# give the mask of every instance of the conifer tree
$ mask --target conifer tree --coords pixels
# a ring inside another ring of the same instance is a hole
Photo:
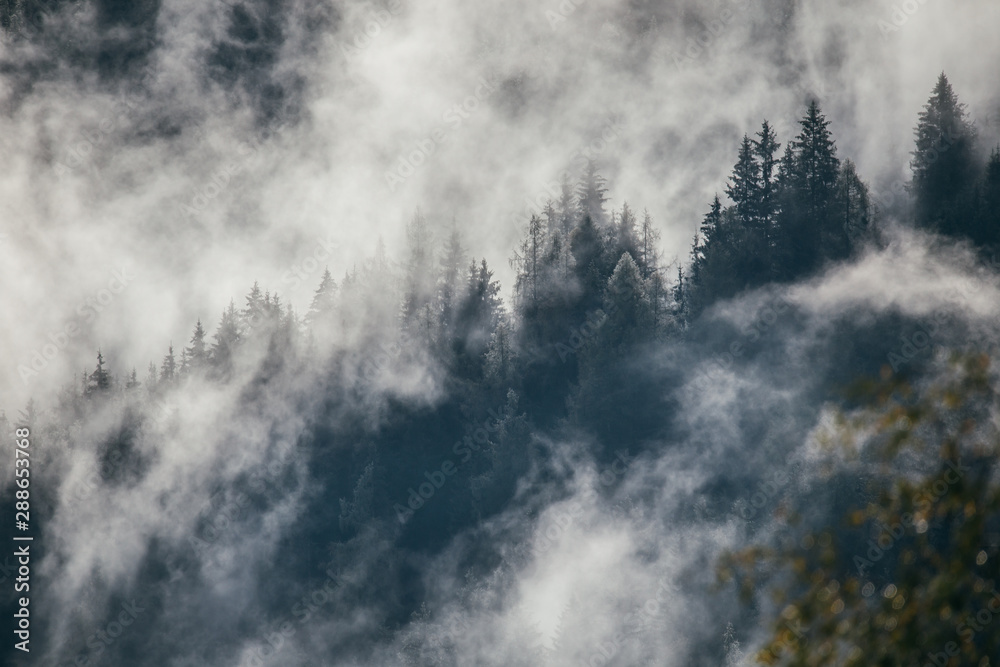
[[[960,102],[945,74],[941,72],[930,98],[919,115],[915,131],[916,143],[910,167],[913,173],[911,188],[915,198],[917,220],[919,225],[950,235],[967,235],[968,217],[971,212],[966,204],[972,184],[978,177],[978,166],[975,151],[976,129],[967,117],[966,106]]]
[[[726,193],[734,203],[737,219],[744,228],[749,230],[755,227],[758,219],[761,184],[760,167],[755,158],[753,143],[748,136],[744,134],[739,151],[738,159],[726,189]]]
[[[430,335],[432,325],[432,302],[434,297],[436,277],[433,268],[433,251],[431,245],[431,233],[426,220],[419,210],[407,228],[408,251],[409,255],[407,260],[402,315],[404,325],[410,328],[415,327]]]
[[[172,342],[169,347],[167,355],[164,357],[160,371],[160,379],[161,383],[172,383],[176,378],[176,365]]]
[[[199,317],[190,341],[191,345],[186,351],[189,365],[191,369],[196,371],[204,368],[208,360],[208,354],[205,341],[205,332]]]
[[[224,374],[231,368],[235,349],[241,338],[239,323],[239,315],[235,308],[234,303],[231,299],[229,306],[223,313],[214,338],[213,346],[210,353],[210,360],[213,367]]]
[[[607,223],[607,216],[604,205],[607,200],[606,193],[605,179],[599,174],[595,161],[591,159],[588,162],[577,188],[577,196],[579,217],[583,218],[587,216],[599,227],[604,227]]]
[[[335,309],[337,289],[337,284],[327,267],[323,274],[319,285],[315,292],[305,318],[307,326],[314,326],[322,322],[327,322],[331,320]]]
[[[241,313],[242,319],[242,330],[247,336],[252,335],[253,331],[262,323],[264,316],[264,296],[259,286],[257,281],[255,281],[250,292],[246,297],[246,305]]]
[[[544,222],[537,215],[531,215],[525,238],[522,242],[518,252],[511,261],[511,265],[517,270],[514,287],[518,305],[530,316],[534,316],[538,310],[539,272],[546,243]]]
[[[111,387],[111,380],[110,376],[104,367],[105,363],[100,348],[98,351],[96,368],[90,375],[85,378],[86,382],[84,391],[85,395],[90,396],[98,392],[107,392]]]
[[[561,183],[561,192],[558,204],[558,213],[560,226],[564,237],[568,239],[576,225],[576,217],[578,209],[575,199],[573,188],[567,173],[564,173]]]
[[[757,223],[765,239],[765,244],[769,262],[774,240],[774,233],[775,217],[779,206],[778,195],[779,184],[778,178],[779,162],[775,156],[781,145],[777,140],[776,136],[768,121],[765,120],[753,143],[754,153],[759,165],[759,194],[758,198]]]
[[[152,393],[156,390],[158,382],[158,372],[154,362],[150,361],[147,371],[147,375],[144,383],[148,392]]]
[[[870,200],[869,189],[857,174],[855,164],[850,160],[845,160],[842,164],[837,183],[836,201],[834,217],[838,217],[844,231],[840,241],[843,247],[834,247],[836,259],[847,257],[851,250],[871,238],[874,231],[873,208]]]
[[[438,290],[438,311],[442,333],[441,340],[448,340],[454,332],[455,317],[459,302],[463,293],[462,269],[465,261],[460,232],[457,228],[453,228],[449,235],[440,264],[441,269]]]
[[[971,235],[972,239],[978,244],[989,249],[993,252],[1000,250],[1000,146],[997,146],[992,152],[976,194],[976,206],[975,225]]]
[[[840,258],[846,255],[846,235],[840,216],[834,212],[840,164],[829,128],[829,124],[815,100],[810,103],[805,116],[800,121],[801,132],[785,151],[779,170],[779,180],[781,191],[781,209],[778,219],[774,268],[775,277],[788,280],[813,272],[818,268],[825,257]]]
[[[660,233],[653,224],[652,219],[647,209],[644,214],[638,241],[637,261],[643,273],[643,277],[647,278],[659,269],[659,253],[658,246],[660,239]]]
[[[141,385],[137,378],[137,372],[135,367],[133,367],[127,381],[125,388],[129,390],[135,389]]]

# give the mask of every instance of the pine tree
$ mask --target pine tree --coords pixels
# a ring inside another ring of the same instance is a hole
[[[502,317],[492,335],[485,355],[484,366],[484,376],[487,383],[497,387],[507,388],[514,382],[517,356],[512,329],[506,317]]]
[[[812,101],[800,123],[801,132],[786,150],[779,169],[779,181],[782,190],[778,229],[775,233],[777,247],[775,252],[774,275],[780,279],[792,279],[815,271],[824,259],[843,257],[848,246],[846,233],[834,207],[841,162],[836,156],[836,147],[829,130],[829,122],[822,113],[816,101]]]
[[[218,327],[214,337],[214,341],[210,356],[210,362],[215,369],[224,375],[230,370],[236,346],[240,342],[241,338],[239,323],[239,315],[232,300],[229,305],[223,313]]]
[[[522,242],[519,250],[511,261],[511,266],[516,269],[515,289],[516,301],[519,307],[531,317],[538,311],[539,265],[542,260],[546,242],[544,223],[537,215],[531,215],[525,238]]]
[[[755,227],[758,219],[761,185],[760,165],[756,161],[753,143],[748,136],[744,134],[739,151],[738,160],[735,166],[729,183],[726,188],[726,193],[734,203],[737,218],[744,228],[749,230]]]
[[[834,259],[846,258],[852,250],[871,238],[874,231],[873,211],[868,187],[857,174],[855,164],[850,160],[844,160],[838,177],[834,215],[838,217],[844,231],[843,246],[835,249]]]
[[[438,310],[442,334],[440,339],[447,340],[452,336],[454,330],[456,311],[463,292],[462,271],[465,256],[460,233],[457,228],[453,228],[449,236],[440,264],[441,269],[438,288]]]
[[[628,253],[634,258],[639,257],[639,245],[636,216],[625,202],[617,219],[617,223],[614,229],[615,237],[614,241],[616,246],[614,253],[619,257],[624,253]]]
[[[402,314],[404,325],[410,328],[416,327],[428,335],[432,332],[432,307],[436,277],[433,268],[433,257],[431,233],[424,216],[418,211],[409,225],[406,232],[409,246],[409,257],[406,265],[405,286]]]
[[[650,301],[638,266],[629,253],[623,254],[607,284],[604,297],[604,310],[608,319],[600,328],[600,343],[613,353],[633,344],[649,339],[653,329],[653,313]]]
[[[822,219],[833,196],[839,168],[839,161],[836,155],[836,147],[829,130],[829,122],[821,112],[818,104],[815,100],[810,103],[805,117],[800,121],[801,131],[794,143],[796,154],[796,165],[799,171],[799,180],[806,198],[807,210],[817,221]]]
[[[127,390],[131,390],[137,388],[141,385],[137,378],[137,372],[135,367],[133,367],[129,376],[125,387]]]
[[[480,378],[482,371],[483,355],[487,349],[491,335],[496,329],[503,314],[503,306],[500,297],[500,285],[493,277],[493,273],[488,267],[486,260],[482,259],[479,266],[473,261],[469,268],[467,289],[459,309],[456,324],[456,338],[453,345],[459,377]]]
[[[581,291],[580,302],[580,308],[584,311],[591,309],[599,305],[600,300],[607,274],[603,271],[604,257],[604,249],[602,239],[599,231],[594,223],[593,219],[589,214],[583,216],[579,224],[573,231],[570,241],[570,250],[574,259],[576,279]]]
[[[644,211],[644,215],[639,237],[638,253],[636,258],[643,273],[644,278],[648,278],[653,273],[658,270],[660,255],[658,248],[658,244],[660,240],[660,233],[655,227],[648,211]]]
[[[578,209],[580,218],[588,217],[599,227],[604,227],[607,223],[607,215],[603,206],[607,200],[606,194],[605,179],[599,174],[595,161],[591,159],[588,162],[577,188]]]
[[[567,174],[564,173],[561,183],[561,193],[558,205],[558,213],[561,230],[564,238],[568,239],[576,225],[576,216],[578,209],[575,199],[572,185]]]
[[[777,140],[776,136],[768,121],[765,120],[753,143],[754,153],[759,165],[759,192],[757,210],[757,222],[764,237],[769,265],[771,261],[771,252],[773,248],[775,219],[779,204],[778,194],[779,190],[778,175],[779,165],[776,154],[781,145]]]
[[[191,370],[198,371],[206,366],[208,359],[208,353],[206,349],[205,336],[205,332],[199,317],[190,341],[191,345],[186,351],[189,365]]]
[[[98,351],[96,369],[86,378],[85,395],[89,396],[93,395],[97,392],[107,392],[111,387],[111,380],[110,376],[104,367],[105,362],[100,348]]]
[[[262,322],[264,318],[264,297],[257,281],[255,281],[250,292],[246,297],[246,305],[241,313],[242,323],[242,330],[247,336],[251,335],[254,331]]]
[[[994,252],[1000,249],[1000,145],[992,152],[977,192],[976,203],[975,227],[972,231],[971,237],[976,243],[989,249]]]
[[[164,357],[160,371],[160,382],[170,384],[176,379],[176,370],[177,370],[172,343],[171,343],[168,350],[168,354]]]
[[[325,268],[320,284],[316,290],[305,318],[307,326],[316,326],[320,323],[328,322],[332,320],[336,304],[337,285],[328,268]]]
[[[144,383],[148,392],[152,393],[156,390],[158,382],[158,372],[154,362],[150,361],[147,371],[147,375]]]
[[[960,102],[945,74],[941,72],[930,98],[920,114],[915,130],[916,144],[910,165],[913,175],[911,187],[915,200],[918,224],[950,235],[962,235],[967,233],[969,211],[964,202],[969,201],[968,193],[978,176],[978,166],[975,152],[976,130],[967,117],[966,106]]]

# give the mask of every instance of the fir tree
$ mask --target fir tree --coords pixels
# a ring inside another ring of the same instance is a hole
[[[177,369],[175,359],[172,343],[171,343],[161,365],[160,374],[160,383],[172,383],[176,378],[176,373]]]
[[[776,154],[781,145],[777,140],[776,136],[768,121],[765,120],[753,143],[754,153],[759,165],[759,188],[757,209],[757,223],[765,239],[765,243],[769,264],[773,242],[775,219],[779,204],[778,194],[779,190],[778,175],[779,165]]]
[[[578,209],[580,218],[589,216],[594,223],[600,227],[607,225],[607,216],[604,205],[607,200],[606,193],[605,180],[599,173],[594,160],[589,160],[577,188]]]
[[[85,391],[85,395],[90,396],[98,392],[104,393],[111,389],[111,380],[110,376],[104,367],[105,363],[100,348],[98,351],[96,368],[90,375],[86,377]]]
[[[306,314],[305,319],[307,326],[314,326],[322,322],[328,322],[332,320],[336,304],[337,284],[327,267],[323,274],[319,285],[315,292],[309,309]]]
[[[232,300],[227,308],[223,313],[214,338],[213,346],[210,353],[210,362],[215,369],[224,374],[228,372],[232,365],[235,349],[241,339],[239,323],[239,315]]]
[[[760,166],[757,162],[754,153],[754,145],[748,136],[744,134],[739,151],[737,163],[734,167],[726,193],[734,203],[737,219],[746,229],[752,229],[756,224],[758,217],[761,186]]]
[[[658,270],[660,257],[658,247],[660,239],[660,233],[655,227],[648,211],[644,211],[644,215],[639,237],[637,260],[645,278]]]
[[[463,293],[462,270],[465,259],[464,251],[459,230],[455,227],[449,235],[445,250],[440,263],[441,269],[438,290],[438,310],[442,332],[441,340],[447,340],[453,335],[457,307]]]
[[[868,186],[858,176],[854,163],[850,160],[845,160],[842,165],[837,183],[836,200],[834,215],[839,218],[844,234],[840,242],[846,245],[836,249],[836,258],[846,257],[850,251],[872,237],[874,230],[873,209],[870,199]]]
[[[525,239],[521,243],[520,250],[511,261],[511,266],[516,269],[515,292],[519,306],[527,312],[533,314],[538,312],[538,301],[539,265],[542,260],[546,241],[543,221],[537,215],[531,215]]]
[[[976,193],[976,206],[975,223],[971,235],[972,239],[977,243],[995,252],[1000,248],[1000,145],[992,151],[983,176]]]
[[[126,390],[130,390],[138,388],[142,384],[137,378],[137,372],[135,367],[133,367],[127,381],[125,386]]]
[[[205,341],[205,332],[200,319],[198,319],[190,341],[191,346],[187,348],[186,354],[190,368],[195,371],[204,368],[208,360],[208,354]]]
[[[978,167],[975,152],[976,129],[968,119],[965,105],[960,103],[946,76],[943,72],[939,77],[929,100],[920,114],[915,131],[916,143],[910,164],[913,175],[911,187],[915,200],[918,224],[951,235],[967,234],[967,219],[971,212],[966,205],[971,184],[978,178]]]

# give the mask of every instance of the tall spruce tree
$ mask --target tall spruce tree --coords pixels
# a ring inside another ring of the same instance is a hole
[[[916,143],[910,165],[913,175],[911,187],[915,200],[917,222],[923,227],[951,235],[964,235],[968,233],[968,221],[971,217],[969,193],[978,176],[978,166],[976,154],[976,129],[967,116],[966,106],[960,102],[945,74],[941,73],[926,105],[920,113],[915,131]]]
[[[726,193],[734,203],[737,219],[744,228],[751,229],[755,226],[758,218],[761,186],[760,175],[760,165],[756,162],[753,143],[748,136],[744,134],[738,154],[738,159],[726,188]]]
[[[319,326],[332,320],[336,305],[337,285],[328,268],[326,268],[321,278],[320,284],[314,293],[309,309],[306,314],[305,318],[307,326]]]
[[[829,122],[822,113],[817,102],[812,101],[800,123],[801,131],[785,152],[779,170],[779,181],[781,188],[781,211],[776,232],[775,276],[781,279],[792,279],[815,271],[826,257],[844,257],[846,233],[833,209],[841,163],[836,155],[836,147],[829,129]]]
[[[976,204],[975,225],[971,235],[976,243],[988,249],[994,253],[1000,250],[1000,146],[997,146],[992,152],[976,194]]]
[[[235,303],[231,300],[227,309],[223,312],[217,329],[213,337],[214,341],[210,354],[210,360],[213,367],[216,371],[224,376],[230,371],[236,347],[241,340],[241,335],[239,323],[239,315],[235,308]]]
[[[88,396],[92,396],[96,394],[108,392],[111,388],[111,378],[105,367],[102,351],[98,349],[96,369],[90,375],[85,378],[85,383],[84,394]]]
[[[190,368],[195,371],[201,370],[206,366],[208,359],[208,352],[206,346],[205,337],[206,333],[199,318],[197,322],[190,341],[191,345],[187,349],[187,355]]]
[[[176,379],[177,367],[175,359],[173,347],[171,343],[161,365],[160,376],[161,383],[171,383]]]
[[[773,270],[772,263],[776,217],[779,205],[779,162],[775,155],[781,146],[774,131],[767,120],[765,120],[753,143],[754,153],[759,165],[759,192],[757,212],[757,224],[763,237],[769,268]]]
[[[579,218],[589,216],[598,227],[602,228],[607,225],[608,220],[604,205],[607,200],[606,194],[607,190],[604,177],[600,175],[595,161],[590,159],[586,166],[577,189],[577,195]]]

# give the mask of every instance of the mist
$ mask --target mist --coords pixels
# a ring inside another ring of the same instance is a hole
[[[576,0],[495,4],[273,0],[229,2],[76,0],[4,8],[0,63],[0,130],[7,167],[0,178],[1,347],[9,353],[0,383],[0,406],[13,424],[32,402],[34,532],[31,655],[2,647],[12,665],[745,665],[762,639],[767,603],[743,610],[733,591],[716,587],[713,561],[725,550],[784,536],[783,506],[811,502],[817,526],[839,505],[829,469],[848,469],[820,445],[849,384],[862,375],[939,372],[952,349],[991,351],[998,340],[1000,282],[992,256],[969,243],[915,228],[907,188],[916,121],[939,74],[944,70],[976,126],[982,158],[1000,141],[999,6],[993,3],[742,0],[667,2]],[[536,216],[593,162],[607,183],[607,211],[647,211],[657,233],[665,278],[690,268],[692,242],[716,193],[723,197],[740,139],[769,119],[782,146],[793,140],[810,101],[821,104],[841,158],[854,161],[878,211],[878,240],[804,278],[754,287],[711,304],[676,334],[640,344],[615,362],[642,419],[589,413],[574,364],[594,363],[565,336],[572,358],[514,345],[519,362],[567,375],[568,398],[539,382],[468,380],[415,325],[400,326],[401,297],[441,289],[439,276],[411,289],[423,266],[439,271],[453,230],[461,236],[462,270],[485,259],[499,286],[497,320],[464,338],[459,355],[494,360],[498,333],[519,327],[518,264],[511,260]],[[281,298],[274,321],[248,324],[224,374],[194,373],[153,395],[146,368],[189,346],[198,320],[210,346],[229,303],[242,310],[252,285]],[[89,404],[72,396],[92,372],[98,350],[121,389],[134,368],[151,395]],[[326,269],[340,287],[335,316],[309,320]],[[14,477],[13,454],[0,462],[5,488]],[[283,330],[288,306],[303,322]],[[296,340],[295,356],[273,341]]]

